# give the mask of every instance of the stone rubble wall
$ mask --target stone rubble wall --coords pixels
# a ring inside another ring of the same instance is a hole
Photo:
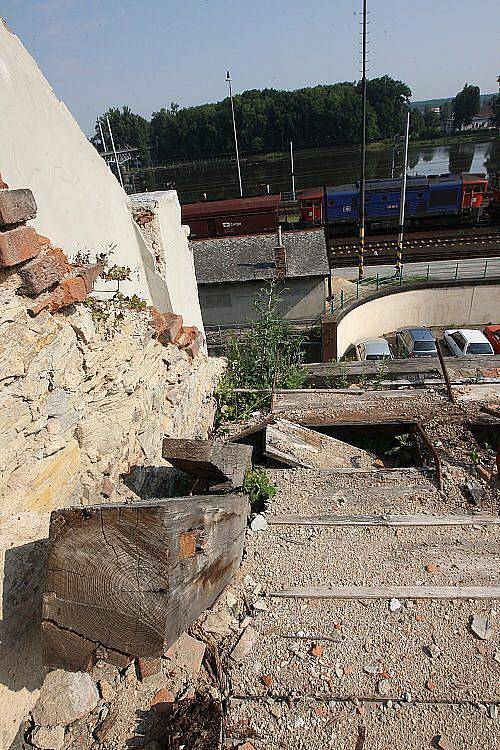
[[[40,617],[50,512],[55,508],[141,498],[157,494],[169,495],[175,471],[161,457],[162,436],[205,438],[213,423],[215,403],[212,395],[224,368],[224,361],[206,357],[202,333],[194,326],[183,326],[183,317],[124,301],[102,302],[88,296],[100,267],[71,265],[62,250],[24,224],[34,210],[31,193],[0,189],[0,595],[0,638],[2,645],[0,660],[0,750],[8,747],[24,714],[32,706],[45,674],[40,655]]]

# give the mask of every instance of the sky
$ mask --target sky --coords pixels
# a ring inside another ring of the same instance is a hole
[[[0,13],[37,61],[58,96],[63,99],[87,135],[92,133],[96,116],[111,106],[129,105],[133,111],[147,116],[172,102],[187,106],[223,99],[226,95],[225,70],[230,67],[234,91],[268,87],[288,89],[360,78],[360,0],[2,0]],[[496,77],[500,72],[499,46],[500,8],[499,0],[482,0],[478,5],[468,0],[369,0],[369,78],[388,74],[409,84],[415,100],[453,96],[467,82],[479,85],[483,94],[497,91]]]

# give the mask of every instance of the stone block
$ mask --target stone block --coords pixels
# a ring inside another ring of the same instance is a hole
[[[140,678],[142,682],[150,677],[161,675],[162,670],[161,657],[139,657],[137,662]]]
[[[86,715],[96,707],[100,696],[92,679],[88,673],[76,672],[67,672],[63,670],[56,670],[48,673],[41,688],[37,702],[32,711],[33,718],[36,724],[44,726],[68,725]]]
[[[27,296],[36,296],[49,289],[56,284],[62,279],[69,269],[69,264],[64,254],[60,248],[52,248],[44,255],[33,259],[20,269],[19,273],[22,283],[18,289],[18,293]]]
[[[0,232],[0,267],[11,267],[36,257],[40,251],[40,246],[36,232],[33,228],[22,226],[4,232]]]
[[[13,190],[5,189],[0,191],[0,226],[2,226],[24,222],[34,218],[37,212],[37,206],[32,191],[28,189],[15,189]]]
[[[157,339],[161,344],[166,345],[175,341],[181,332],[183,321],[182,316],[172,313],[160,313],[154,308],[150,308],[150,324],[154,331]]]
[[[174,666],[183,668],[192,676],[196,676],[200,670],[206,647],[204,643],[190,636],[186,633],[183,633],[166,652],[166,657],[170,659]]]

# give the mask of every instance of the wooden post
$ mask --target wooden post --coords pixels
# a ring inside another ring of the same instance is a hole
[[[118,662],[128,656],[158,656],[208,608],[225,588],[238,568],[241,560],[248,512],[248,499],[243,495],[172,498],[124,505],[117,504],[72,508],[54,511],[51,516],[47,570],[43,600],[42,629],[43,660],[46,667],[85,670],[96,656],[105,650],[111,661]]]

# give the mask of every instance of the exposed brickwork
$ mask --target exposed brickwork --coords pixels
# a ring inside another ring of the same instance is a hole
[[[87,288],[84,279],[80,276],[74,276],[64,280],[51,292],[39,298],[29,309],[32,315],[38,315],[42,310],[47,309],[52,313],[76,303],[83,302],[88,296]]]
[[[202,348],[204,344],[204,338],[202,334],[198,331],[197,335],[192,342],[185,347],[185,351],[193,358],[197,356]]]
[[[51,248],[44,255],[34,259],[20,269],[19,273],[22,283],[18,289],[18,293],[27,296],[36,296],[49,289],[60,281],[69,270],[70,266],[65,255],[60,248]]]
[[[275,247],[275,256],[276,274],[276,278],[280,280],[284,279],[286,275],[286,251],[283,245]]]
[[[160,313],[154,308],[150,308],[151,319],[150,324],[154,331],[158,340],[164,345],[175,342],[181,331],[183,322],[182,316],[171,313]]]
[[[37,256],[40,251],[40,244],[39,244],[36,231],[30,227],[22,226],[0,233],[0,267],[12,267]]]
[[[94,282],[98,277],[103,269],[103,264],[89,264],[84,266],[80,266],[76,268],[76,275],[83,279],[88,294],[92,291]]]
[[[180,348],[185,348],[193,342],[196,338],[199,332],[197,327],[193,326],[188,326],[182,328],[179,334],[174,343]]]
[[[28,189],[15,189],[17,190],[2,189],[0,192],[0,226],[22,223],[34,218],[37,212],[37,206],[32,192]]]

